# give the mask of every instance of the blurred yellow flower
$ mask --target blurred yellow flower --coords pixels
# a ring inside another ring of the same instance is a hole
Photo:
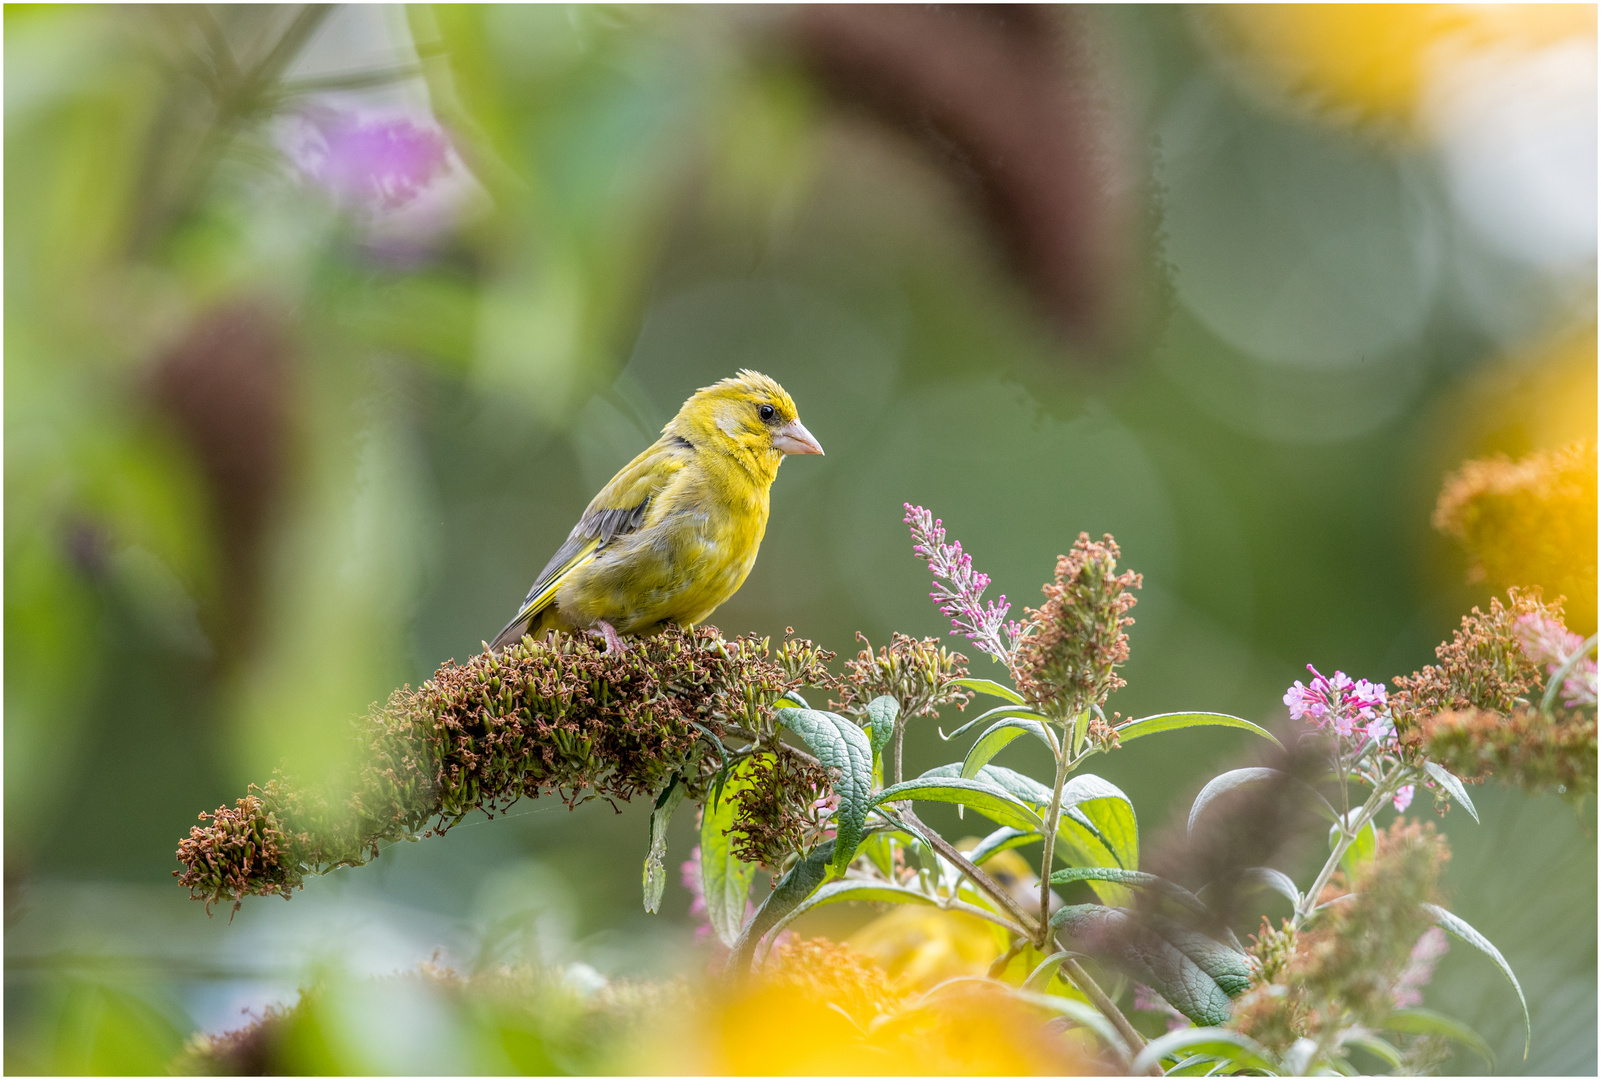
[[[1535,49],[1572,38],[1595,39],[1597,10],[1594,5],[1333,4],[1271,5],[1223,5],[1203,9],[1199,16],[1203,27],[1246,77],[1270,92],[1295,98],[1341,120],[1370,121],[1405,129],[1415,126],[1432,83],[1465,60],[1492,50]]]
[[[1514,586],[1539,586],[1550,600],[1563,595],[1569,628],[1586,635],[1595,631],[1597,618],[1597,445],[1592,437],[1556,450],[1536,451],[1515,462],[1502,457],[1469,461],[1447,478],[1434,512],[1434,525],[1463,543],[1473,560],[1471,575],[1490,584],[1498,591]]]
[[[932,994],[898,994],[884,971],[848,946],[814,938],[777,946],[766,970],[745,990],[712,993],[687,1023],[679,1013],[646,1044],[641,1071],[739,1075],[897,1075],[966,1074],[1055,1075],[1082,1073],[1094,1065],[1077,1039],[1047,1026],[1050,1016],[1012,997],[1001,987],[976,981],[946,985]]]

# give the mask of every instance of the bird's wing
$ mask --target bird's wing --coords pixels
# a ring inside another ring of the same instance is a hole
[[[553,601],[557,588],[569,573],[593,559],[606,544],[639,528],[645,518],[652,499],[666,487],[670,480],[694,458],[694,448],[687,440],[674,436],[665,436],[621,469],[588,506],[582,517],[539,576],[516,615],[494,640],[494,650],[521,638],[526,626]]]

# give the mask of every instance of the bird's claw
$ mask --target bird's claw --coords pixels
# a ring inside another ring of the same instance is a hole
[[[620,637],[612,626],[604,620],[597,620],[594,628],[590,628],[590,632],[605,639],[607,653],[621,653],[627,651]]]

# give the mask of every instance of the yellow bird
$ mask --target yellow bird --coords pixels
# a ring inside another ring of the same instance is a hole
[[[529,634],[537,636],[550,629],[598,632],[612,651],[622,648],[619,635],[649,634],[669,623],[690,626],[705,619],[740,588],[754,563],[769,514],[769,490],[785,454],[823,454],[821,446],[799,420],[793,400],[774,379],[744,369],[738,375],[697,391],[664,428],[660,439],[621,469],[595,498],[536,581],[519,610],[490,646],[497,651]]]

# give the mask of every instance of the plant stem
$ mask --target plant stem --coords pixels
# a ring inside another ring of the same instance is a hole
[[[1009,893],[935,831],[929,828],[908,808],[903,813],[904,820],[926,838],[939,854],[953,864],[981,890],[1004,908],[1027,930],[1034,922]],[[1136,1054],[1145,1045],[1145,1041],[1111,1000],[1080,965],[1070,959],[1062,964],[1069,977],[1114,1026]]]
[[[894,731],[894,750],[893,757],[894,783],[898,784],[902,782],[903,777],[902,754],[903,739],[905,724],[905,713],[896,716]]]
[[[1093,1005],[1108,1018],[1128,1045],[1132,1054],[1138,1054],[1145,1045],[1145,1040],[1076,960],[1069,958],[1063,961],[1060,970],[1088,997]]]
[[[1341,835],[1324,866],[1296,909],[1292,923],[1292,929],[1299,929],[1311,915],[1321,892],[1351,844],[1377,813],[1383,802],[1398,785],[1396,779],[1411,770],[1397,769],[1377,787],[1358,812],[1354,823],[1348,821],[1349,813],[1340,822]]]
[[[1049,923],[1051,890],[1050,879],[1053,868],[1055,842],[1061,810],[1062,794],[1070,767],[1065,749],[1057,755],[1055,778],[1052,798],[1047,810],[1042,830],[1043,846],[1040,875],[1039,946],[1043,948],[1050,935]]]

